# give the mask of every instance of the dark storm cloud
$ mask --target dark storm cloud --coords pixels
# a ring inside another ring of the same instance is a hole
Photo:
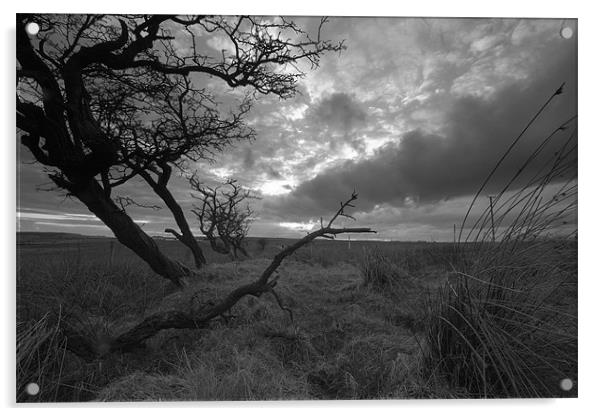
[[[313,131],[313,138],[319,142],[328,143],[330,150],[337,150],[342,145],[347,144],[351,145],[354,149],[362,149],[363,142],[353,133],[365,127],[368,120],[368,115],[362,103],[352,95],[342,92],[336,92],[324,96],[307,110],[306,116],[304,120],[307,129]]]
[[[316,106],[310,110],[310,117],[329,129],[337,130],[343,132],[347,132],[366,121],[366,112],[356,100],[348,94],[344,93],[333,93],[319,101]]]
[[[438,132],[428,132],[422,129],[413,130],[403,135],[400,140],[382,147],[373,158],[357,162],[349,161],[338,167],[322,172],[313,179],[299,185],[293,192],[265,205],[276,212],[288,212],[310,217],[333,207],[355,189],[361,194],[358,209],[368,211],[378,204],[390,203],[402,206],[409,201],[416,203],[430,203],[474,194],[497,161],[546,99],[553,94],[562,82],[566,82],[565,93],[557,97],[496,173],[489,192],[498,191],[519,168],[541,140],[558,127],[564,121],[575,114],[576,96],[575,51],[570,49],[551,58],[541,66],[548,72],[536,71],[537,76],[511,84],[488,96],[466,95],[451,99],[443,117],[443,126]],[[574,127],[574,122],[569,130],[558,134],[558,139],[566,138]]]

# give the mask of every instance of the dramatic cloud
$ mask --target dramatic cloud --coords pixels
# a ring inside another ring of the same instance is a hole
[[[362,142],[352,139],[350,135],[355,129],[364,125],[367,120],[367,115],[361,104],[355,101],[353,97],[345,93],[334,93],[323,98],[315,105],[310,109],[307,119],[310,124],[314,124],[322,135],[327,135],[332,149],[339,148],[342,144],[350,142],[352,146],[357,148]],[[340,141],[331,139],[340,137]]]
[[[355,189],[361,194],[360,209],[371,210],[376,205],[386,203],[407,206],[408,202],[429,203],[474,194],[498,160],[545,101],[566,81],[565,93],[557,97],[530,129],[497,172],[488,190],[495,193],[514,175],[538,145],[544,139],[565,121],[576,114],[575,50],[560,50],[534,69],[532,76],[504,86],[496,91],[482,95],[466,94],[453,96],[447,99],[441,113],[441,127],[434,129],[429,125],[405,133],[395,141],[379,149],[373,158],[357,161],[349,161],[334,168],[325,170],[312,179],[301,184],[290,194],[273,201],[267,206],[276,212],[315,215],[330,207]],[[572,122],[568,129],[555,135],[556,141],[562,141],[575,131],[576,123]],[[542,166],[532,162],[528,167],[533,171]],[[537,160],[544,161],[549,154],[543,152]],[[530,172],[523,172],[524,177]]]
[[[526,19],[332,18],[321,36],[345,42],[347,49],[340,54],[325,55],[316,70],[303,66],[308,75],[299,81],[297,97],[285,101],[269,96],[258,96],[246,122],[257,132],[255,141],[236,143],[213,160],[190,165],[190,171],[196,170],[204,182],[213,184],[231,177],[257,192],[263,199],[252,201],[256,216],[250,234],[289,237],[302,235],[319,221],[320,216],[328,216],[353,189],[360,193],[356,214],[359,223],[379,229],[378,239],[451,240],[453,225],[461,220],[474,194],[494,165],[538,109],[562,82],[566,82],[564,95],[557,96],[500,167],[484,194],[496,192],[518,170],[540,141],[576,112],[576,75],[577,38],[564,39],[558,34],[562,24],[576,28],[574,20]],[[36,187],[47,188],[50,182],[39,165],[25,163],[33,159],[23,148],[18,167],[20,172],[19,223],[22,230],[58,230],[96,234],[104,232],[102,224],[71,215],[90,215],[83,205],[59,192],[37,192]],[[167,210],[127,209],[152,234],[161,234],[164,228],[175,225]],[[144,182],[135,180],[118,188],[115,194],[130,197],[145,205],[162,205]],[[235,105],[245,91],[231,89],[221,81],[199,76],[195,81],[216,93],[225,107]],[[194,202],[187,183],[182,177],[171,181],[172,191],[187,213]],[[226,46],[226,41],[203,33],[200,45],[204,45],[213,56]],[[319,20],[315,18],[295,18],[299,26],[315,30]],[[576,121],[553,137],[558,143],[574,132]],[[522,174],[527,177],[540,165],[533,163]],[[550,155],[544,152],[539,161]]]
[[[348,132],[353,128],[366,121],[366,113],[356,101],[350,95],[343,93],[336,93],[322,99],[311,111],[311,117],[315,117],[316,120],[328,128],[341,131]]]

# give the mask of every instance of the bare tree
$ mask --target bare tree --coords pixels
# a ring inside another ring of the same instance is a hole
[[[271,294],[283,310],[287,311],[292,319],[292,311],[283,304],[281,299],[275,290],[278,280],[278,275],[273,275],[285,259],[297,250],[317,238],[323,238],[334,239],[338,234],[349,233],[376,233],[369,228],[338,228],[334,226],[335,221],[340,217],[354,218],[344,212],[348,208],[353,207],[352,202],[357,199],[357,195],[354,191],[350,198],[345,203],[341,202],[340,207],[327,224],[321,223],[320,228],[308,234],[280,251],[257,279],[251,282],[238,287],[219,300],[204,303],[194,302],[195,298],[193,293],[186,310],[179,310],[161,311],[149,316],[138,324],[113,338],[108,346],[104,344],[99,351],[99,346],[76,333],[67,331],[68,347],[77,354],[87,359],[93,359],[104,353],[130,349],[137,346],[163,329],[178,328],[203,328],[214,318],[229,316],[232,308],[245,296],[259,297],[267,293]]]
[[[200,201],[199,205],[195,205],[193,211],[197,218],[200,230],[209,242],[213,250],[222,254],[228,254],[236,258],[239,252],[248,257],[248,253],[243,245],[243,240],[247,235],[252,214],[248,201],[256,198],[249,189],[244,189],[236,180],[230,179],[223,184],[215,187],[210,187],[202,184],[195,174],[189,178],[191,186],[195,192],[191,195]]]
[[[243,123],[255,94],[272,94],[282,98],[292,97],[296,91],[296,82],[303,74],[300,63],[307,62],[311,68],[317,66],[322,53],[341,50],[342,44],[321,40],[320,31],[326,19],[321,20],[315,38],[310,37],[293,22],[284,18],[154,15],[40,15],[18,14],[17,19],[17,125],[22,144],[28,148],[37,161],[48,168],[51,180],[61,189],[80,201],[113,231],[118,240],[147,262],[154,271],[181,286],[191,270],[162,253],[153,239],[134,222],[124,207],[119,207],[111,197],[112,190],[136,177],[142,178],[171,211],[183,240],[193,253],[197,266],[206,262],[181,208],[167,187],[174,169],[185,169],[188,163],[210,158],[237,140],[254,138],[253,131]],[[248,93],[241,99],[227,98],[232,102],[219,105],[203,76],[222,81],[229,88],[242,88]],[[217,37],[229,46],[215,54],[201,38],[208,34]],[[27,22],[35,22],[41,27],[38,37],[29,36],[25,30]]]

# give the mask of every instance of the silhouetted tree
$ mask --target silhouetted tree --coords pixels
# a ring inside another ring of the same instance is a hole
[[[17,124],[22,144],[28,148],[37,161],[48,168],[50,178],[56,185],[81,202],[113,231],[118,240],[147,262],[155,272],[179,285],[190,272],[188,268],[164,255],[157,245],[112,198],[112,190],[136,177],[141,177],[169,208],[180,231],[181,240],[191,249],[198,267],[205,262],[203,254],[192,234],[182,209],[167,187],[175,169],[185,170],[188,163],[210,158],[237,140],[254,138],[253,131],[244,124],[244,119],[256,94],[271,94],[287,99],[295,94],[296,82],[303,74],[298,64],[304,61],[314,68],[324,52],[341,50],[342,44],[321,40],[320,31],[326,19],[321,20],[314,39],[293,22],[284,18],[154,15],[40,15],[18,14],[17,19]],[[231,88],[243,88],[244,94],[226,96],[230,104],[219,105],[215,97],[216,85],[202,77],[209,77]],[[28,35],[25,28],[28,22],[38,22],[40,30],[38,37]],[[209,36],[226,46],[218,53],[208,46]]]
[[[196,191],[192,196],[201,202],[193,208],[193,212],[198,220],[200,230],[209,242],[213,250],[222,254],[229,254],[237,259],[239,251],[248,257],[248,253],[243,245],[243,241],[247,235],[251,218],[253,213],[248,204],[249,199],[255,198],[249,189],[245,189],[234,180],[230,179],[225,184],[214,187],[204,186],[194,174],[190,179],[191,186]]]

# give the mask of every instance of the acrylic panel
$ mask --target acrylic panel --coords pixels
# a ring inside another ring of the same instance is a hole
[[[17,203],[17,402],[303,400],[577,397],[577,357],[577,19],[152,15],[18,14],[16,106],[18,198]]]

